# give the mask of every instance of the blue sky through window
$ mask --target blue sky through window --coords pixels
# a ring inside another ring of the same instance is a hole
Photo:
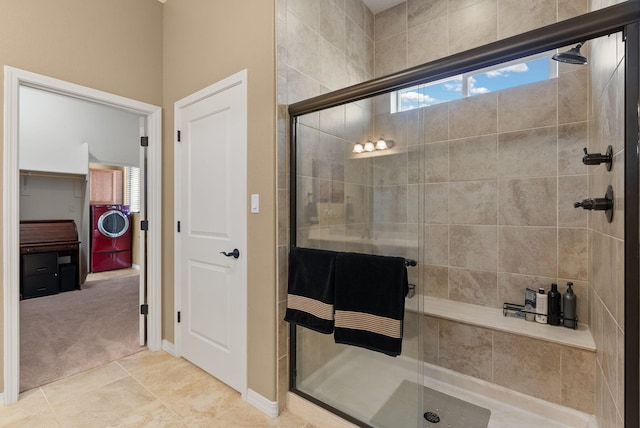
[[[550,79],[550,57],[546,56],[514,64],[501,68],[458,76],[445,80],[403,90],[398,92],[398,98],[397,111],[403,111],[451,101],[461,98],[527,84]],[[463,79],[467,79],[467,94],[463,93]]]

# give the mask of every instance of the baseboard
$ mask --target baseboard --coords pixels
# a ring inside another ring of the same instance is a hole
[[[165,339],[163,339],[162,342],[162,350],[174,356],[176,356],[176,354],[175,345]]]
[[[2,393],[0,393],[0,403],[2,403],[6,405],[7,403],[5,401],[5,396],[4,392]]]
[[[277,402],[271,401],[254,391],[249,388],[246,395],[246,401],[269,416],[273,418],[278,417],[279,413],[279,407]]]

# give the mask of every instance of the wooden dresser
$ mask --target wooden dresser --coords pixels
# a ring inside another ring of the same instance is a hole
[[[22,298],[37,297],[80,288],[80,243],[75,222],[71,220],[32,220],[20,222],[20,265],[21,279],[20,290]]]

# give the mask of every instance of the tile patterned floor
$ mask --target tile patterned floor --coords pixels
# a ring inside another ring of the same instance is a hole
[[[8,406],[0,405],[0,427],[198,427],[303,428],[315,428],[310,424],[287,411],[277,418],[272,419],[243,400],[238,393],[184,359],[174,357],[164,352],[143,351],[130,356],[21,394],[19,402]]]

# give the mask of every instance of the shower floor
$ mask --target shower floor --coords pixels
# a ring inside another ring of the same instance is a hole
[[[391,357],[359,348],[350,348],[342,353],[321,369],[298,384],[298,389],[311,395],[375,427],[371,420],[385,404],[391,395],[403,381],[418,382],[418,363],[414,360],[400,356],[390,362]],[[515,426],[522,428],[584,428],[596,426],[590,415],[568,408],[543,401],[500,386],[425,363],[424,368],[424,385],[435,390],[490,410],[491,412],[488,428],[511,428]],[[408,427],[411,421],[421,420],[417,427],[423,427],[422,419],[423,409],[416,409],[415,413],[406,415],[407,421],[401,424]]]

